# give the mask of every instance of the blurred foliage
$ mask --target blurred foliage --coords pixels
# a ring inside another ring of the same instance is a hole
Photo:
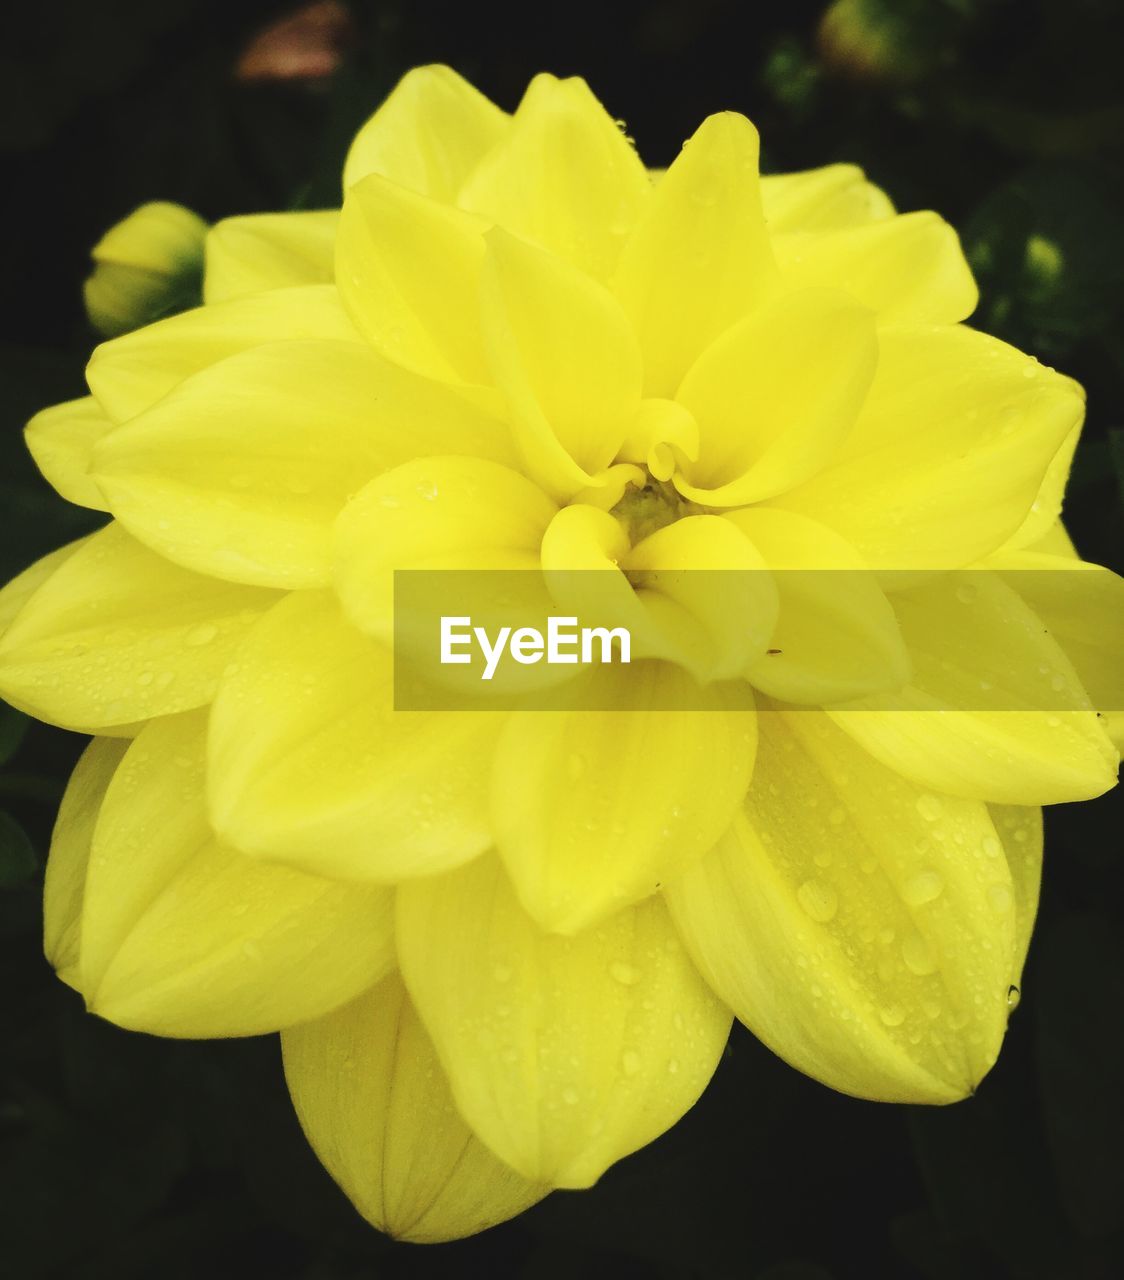
[[[537,6],[499,21],[478,5],[353,2],[342,61],[333,75],[237,78],[246,46],[294,6],[274,0],[47,1],[8,10],[0,64],[0,156],[7,181],[0,332],[0,496],[7,518],[0,550],[0,578],[100,522],[52,496],[22,449],[21,425],[42,405],[82,393],[82,369],[94,340],[80,307],[90,248],[110,224],[147,199],[180,200],[206,216],[333,203],[346,140],[405,68],[446,59],[508,108],[535,70],[584,74],[655,164],[666,164],[705,113],[728,107],[747,112],[761,128],[769,171],[854,159],[905,208],[936,207],[959,226],[984,295],[975,323],[1077,376],[1089,390],[1089,424],[1074,469],[1066,518],[1085,556],[1121,568],[1124,501],[1124,106],[1113,0],[848,0],[753,6],[753,25],[737,0]],[[538,1280],[606,1270],[619,1277],[751,1277],[755,1279],[1096,1280],[1124,1274],[1124,1203],[1119,1191],[1124,1119],[1117,1095],[1124,1072],[1121,799],[1050,810],[1044,902],[1018,1009],[1000,1063],[973,1099],[948,1109],[916,1110],[854,1102],[803,1079],[738,1030],[704,1101],[664,1139],[613,1169],[592,1193],[558,1193],[523,1218],[466,1243],[421,1249],[385,1241],[357,1218],[307,1150],[287,1102],[274,1039],[187,1044],[134,1036],[90,1018],[39,956],[41,872],[58,797],[82,741],[4,710],[0,730],[0,1271],[16,1280],[187,1280],[255,1275],[298,1280],[497,1275]]]

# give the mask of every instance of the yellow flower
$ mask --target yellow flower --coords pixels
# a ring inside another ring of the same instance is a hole
[[[281,1031],[287,1078],[301,1122],[321,1159],[369,1221],[406,1239],[450,1239],[512,1216],[554,1187],[581,1188],[674,1123],[698,1098],[722,1053],[733,1015],[798,1069],[860,1098],[943,1104],[967,1095],[996,1059],[1035,916],[1043,804],[1089,798],[1112,786],[1119,757],[1096,710],[1120,710],[1121,580],[1078,560],[1057,519],[1084,403],[1075,383],[963,324],[977,297],[954,232],[933,213],[901,214],[850,165],[759,179],[757,133],[739,114],[711,116],[663,175],[652,175],[583,82],[538,76],[510,117],[444,67],[411,71],[353,142],[341,211],[229,219],[207,235],[205,305],[98,347],[89,366],[90,398],[43,411],[27,428],[32,453],[65,498],[112,514],[108,527],[35,565],[0,594],[0,690],[19,708],[94,737],[66,791],[47,870],[46,953],[96,1013],[129,1028],[192,1038]],[[598,710],[394,711],[388,573],[415,568],[596,570],[615,604],[647,626],[644,660],[601,670],[613,705]],[[737,586],[718,604],[681,570],[727,571]],[[702,684],[697,704],[671,712],[665,699]]]
[[[168,202],[145,203],[108,230],[91,252],[95,268],[84,284],[84,298],[90,322],[103,336],[112,337],[143,325],[179,305],[194,292],[196,298],[202,267],[203,244],[208,225],[190,209]]]

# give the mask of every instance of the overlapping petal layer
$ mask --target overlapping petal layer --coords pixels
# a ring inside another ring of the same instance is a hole
[[[353,629],[328,593],[293,593],[273,608],[250,633],[226,674],[213,707],[208,752],[208,785],[212,818],[218,831],[240,848],[323,875],[366,881],[392,882],[406,876],[428,875],[470,858],[488,848],[487,792],[491,753],[504,718],[496,712],[394,712],[391,650]]]
[[[329,580],[332,524],[351,494],[381,471],[417,455],[460,452],[507,458],[505,428],[466,400],[379,357],[363,343],[312,341],[263,344],[204,368],[153,407],[104,438],[95,450],[94,474],[116,516],[131,532],[158,552],[187,567],[235,581],[286,588],[322,585]]]
[[[1070,660],[1019,596],[994,573],[969,572],[926,576],[925,585],[895,596],[895,611],[913,663],[912,683],[900,693],[830,713],[837,724],[882,762],[923,786],[975,799],[1029,805],[1093,798],[1115,783],[1118,757]]]
[[[74,981],[92,1009],[123,1026],[173,1036],[204,1037],[256,1034],[307,1020],[348,1000],[381,978],[392,964],[391,892],[382,889],[346,886],[256,861],[217,841],[206,819],[203,791],[205,716],[192,714],[152,721],[126,751],[106,789],[91,835],[89,818],[104,777],[79,774],[55,835],[52,856],[63,864],[55,872],[48,936],[70,961],[75,928],[80,938]],[[91,774],[115,756],[118,747],[96,745],[87,758]],[[80,925],[69,923],[82,881]]]
[[[497,859],[489,856],[443,876],[412,881],[397,891],[398,955],[408,989],[447,1073],[458,1108],[486,1145],[528,1180],[563,1187],[589,1187],[613,1161],[652,1140],[693,1104],[714,1070],[728,1034],[730,1018],[685,955],[661,899],[655,897],[617,914],[598,927],[567,938],[542,932],[519,906]]]
[[[333,279],[333,261],[339,214],[333,209],[280,214],[257,214],[224,219],[208,231],[205,246],[204,301],[211,304],[277,288],[327,284]]]
[[[831,466],[774,502],[820,519],[851,541],[872,568],[929,570],[969,565],[995,550],[1021,526],[1035,501],[1051,461],[1083,415],[1083,397],[1077,385],[1003,343],[964,327],[902,327],[880,331],[878,371],[852,434]]]
[[[191,709],[211,700],[228,659],[248,628],[279,598],[276,592],[219,580],[186,570],[157,555],[113,523],[79,545],[30,596],[0,641],[0,690],[9,701],[52,723],[87,732]]]
[[[364,1217],[395,1238],[419,1242],[451,1240],[470,1235],[513,1216],[541,1199],[551,1188],[532,1183],[501,1162],[473,1134],[455,1108],[443,1070],[397,973],[343,1008],[281,1033],[286,1077],[301,1124],[318,1156]]]
[[[748,1027],[787,1061],[845,1093],[906,1102],[949,1102],[970,1092],[995,1059],[1006,1024],[1008,987],[1017,979],[1015,895],[1010,867],[985,805],[924,792],[861,751],[818,711],[760,711],[759,759],[743,810],[720,847],[667,889],[673,914],[702,973]]]
[[[70,502],[97,510],[106,510],[105,498],[89,474],[89,466],[94,445],[115,425],[92,396],[49,407],[34,416],[25,429],[26,443],[39,469],[60,495]]]

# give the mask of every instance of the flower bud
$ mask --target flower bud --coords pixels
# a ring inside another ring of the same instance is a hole
[[[147,202],[110,228],[92,250],[95,268],[84,284],[85,307],[92,325],[108,338],[132,330],[185,303],[197,301],[201,284],[203,243],[208,225],[198,215],[183,206],[167,202]]]

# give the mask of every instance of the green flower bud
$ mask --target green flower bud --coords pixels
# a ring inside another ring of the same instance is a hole
[[[108,338],[138,327],[188,302],[197,302],[201,286],[203,244],[208,224],[185,206],[167,202],[147,202],[110,228],[91,251],[95,267],[83,286],[86,310],[93,327]]]

